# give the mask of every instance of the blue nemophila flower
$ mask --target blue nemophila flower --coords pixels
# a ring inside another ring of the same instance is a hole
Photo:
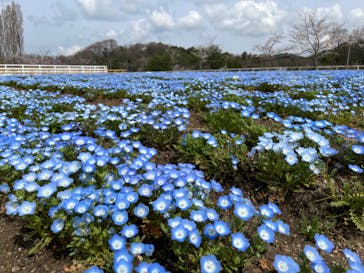
[[[269,220],[265,219],[264,221],[263,219],[263,223],[268,227],[275,232],[279,231],[278,230],[278,226],[277,223],[271,220]]]
[[[54,183],[49,183],[45,185],[38,188],[37,198],[48,198],[56,192],[57,188],[56,184]]]
[[[155,249],[153,244],[145,244],[145,255],[148,256],[152,256]]]
[[[216,211],[216,210],[212,208],[209,208],[205,210],[206,214],[208,219],[213,222],[219,219],[219,215]]]
[[[1,185],[0,183],[0,192],[3,193],[8,193],[10,192],[10,188],[6,183],[2,183]]]
[[[88,269],[83,272],[85,273],[104,273],[104,271],[96,266],[93,266]]]
[[[136,268],[135,269],[136,272],[139,273],[148,273],[148,269],[150,264],[149,264],[145,262],[140,262]]]
[[[168,221],[168,225],[170,228],[174,228],[178,226],[181,222],[182,218],[179,216],[177,216],[173,218],[169,218]]]
[[[75,205],[74,210],[76,213],[83,214],[87,211],[88,211],[88,210],[91,205],[91,201],[89,200],[83,200],[76,204],[76,207]]]
[[[292,165],[290,166],[297,164],[298,162],[298,158],[296,154],[297,153],[292,152],[288,152],[290,153],[287,153],[285,157],[285,162],[286,160],[287,164]]]
[[[191,219],[196,222],[198,223],[205,222],[207,219],[207,215],[205,209],[201,209],[199,210],[192,210],[190,213],[190,219]]]
[[[171,229],[172,239],[173,240],[180,242],[184,242],[188,235],[188,230],[180,224],[176,227]]]
[[[165,213],[169,208],[171,203],[171,201],[167,199],[164,195],[162,195],[158,197],[158,199],[152,202],[153,208],[153,210],[161,213]]]
[[[51,170],[46,169],[42,170],[38,175],[37,174],[38,180],[43,181],[45,181],[50,180],[54,172]]]
[[[18,207],[19,207],[19,204],[15,202],[11,201],[7,202],[5,206],[6,210],[6,214],[9,215],[16,215]]]
[[[357,173],[363,173],[364,170],[359,166],[355,164],[348,164],[348,167],[353,171]]]
[[[239,204],[235,204],[234,210],[234,214],[241,219],[245,221],[247,221],[252,218],[255,214],[255,210],[253,206],[251,204],[245,203],[237,203]]]
[[[221,221],[215,221],[214,223],[214,227],[217,233],[221,236],[225,236],[230,234],[231,230],[230,231],[230,226],[227,222]]]
[[[63,166],[62,171],[66,173],[67,174],[73,174],[77,172],[81,169],[82,165],[83,164],[79,161],[74,161],[70,162],[65,162]]]
[[[275,258],[273,265],[275,269],[278,273],[298,273],[300,270],[299,266],[291,257],[282,255],[276,255]]]
[[[104,218],[106,218],[108,214],[108,207],[105,205],[98,205],[94,207],[93,212],[94,216]]]
[[[125,236],[126,238],[130,238],[135,237],[138,233],[139,232],[137,226],[134,224],[130,224],[132,225],[124,225],[122,229],[121,234]]]
[[[359,263],[350,263],[351,270],[356,271],[355,273],[360,272],[364,272],[364,268],[363,264]]]
[[[63,230],[65,224],[63,220],[59,219],[55,219],[52,224],[50,228],[53,233],[57,233],[61,231],[62,230]]]
[[[221,264],[214,255],[209,255],[205,256],[202,256],[200,260],[200,268],[202,273],[217,273],[221,271],[222,269]]]
[[[149,265],[148,269],[148,273],[169,273],[171,272],[167,272],[163,266],[162,266],[158,263],[153,263]]]
[[[259,207],[261,215],[267,217],[267,218],[271,218],[274,217],[274,212],[269,205],[265,204],[266,205],[262,205]]]
[[[231,187],[230,189],[230,193],[237,196],[242,197],[243,197],[243,193],[242,190],[236,187]]]
[[[362,262],[359,255],[351,250],[347,248],[345,248],[342,252],[349,262],[350,263],[355,263],[362,264]]]
[[[278,232],[285,235],[290,235],[290,226],[282,221],[283,220],[277,220],[276,223],[278,228]]]
[[[137,242],[132,242],[130,246],[130,253],[134,255],[140,255],[144,254],[145,250],[145,245],[143,243]]]
[[[130,204],[130,203],[127,199],[125,195],[126,194],[118,194],[116,199],[115,202],[115,207],[120,210],[124,210],[129,208]]]
[[[190,232],[189,233],[188,238],[189,236],[189,243],[193,245],[197,248],[199,248],[202,241],[202,238],[198,230],[196,229],[195,229]]]
[[[237,249],[244,252],[248,247],[249,249],[250,244],[249,240],[240,232],[238,232],[231,235],[232,242],[232,246]]]
[[[126,246],[126,239],[117,234],[113,234],[113,235],[108,241],[109,246],[112,251],[117,251],[125,248]]]
[[[224,195],[219,197],[217,203],[218,207],[219,207],[225,210],[229,209],[233,204],[231,201],[230,197],[228,195]]]
[[[124,225],[128,220],[128,212],[125,210],[119,211],[121,210],[114,210],[114,212],[112,214],[112,218],[115,225]]]
[[[316,242],[316,246],[328,253],[331,253],[334,248],[334,244],[324,235],[319,234],[315,234],[314,238]]]
[[[123,248],[114,252],[114,264],[115,264],[121,261],[124,261],[128,263],[132,263],[133,259],[133,254],[132,256],[126,248]]]
[[[275,203],[269,202],[267,203],[269,204],[267,204],[269,208],[273,210],[274,213],[279,215],[281,214],[281,210],[279,208]]]
[[[267,243],[272,243],[274,242],[275,234],[273,230],[266,225],[264,224],[263,224],[259,226],[257,230],[260,238]]]
[[[114,263],[113,268],[115,273],[132,273],[133,266],[131,262],[126,262],[125,260],[121,260],[118,262]]]
[[[180,197],[182,198],[177,198],[176,201],[176,206],[183,211],[185,211],[189,209],[192,205],[192,201],[187,197]]]
[[[203,234],[209,239],[215,239],[218,235],[217,230],[216,232],[215,228],[213,224],[207,224],[204,228]]]
[[[304,249],[303,251],[308,260],[309,260],[313,263],[318,263],[322,262],[323,259],[322,258],[318,252],[315,248],[309,245],[305,245]]]
[[[334,155],[338,153],[339,152],[335,149],[329,146],[323,146],[319,148],[320,153],[324,156],[327,157],[333,156]]]
[[[331,272],[330,269],[324,261],[322,261],[318,263],[312,263],[311,266],[315,273],[329,273]]]
[[[149,207],[141,203],[135,207],[133,211],[134,211],[134,215],[139,218],[145,218],[149,213]]]
[[[353,152],[357,154],[364,155],[364,146],[362,145],[352,145],[352,148],[351,148]]]
[[[129,202],[133,204],[137,202],[139,200],[139,196],[137,192],[133,191],[128,192],[126,194],[126,198]]]
[[[224,190],[221,184],[214,180],[211,180],[211,186],[214,191],[218,193],[221,192],[225,191]]]
[[[21,216],[27,215],[31,215],[35,213],[36,204],[35,202],[23,201],[19,206],[17,209],[18,215]]]

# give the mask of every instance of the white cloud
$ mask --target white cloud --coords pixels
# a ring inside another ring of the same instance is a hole
[[[163,8],[159,8],[158,10],[153,10],[150,16],[149,17],[150,20],[155,27],[162,29],[171,29],[176,26],[176,22],[175,24],[173,17]]]
[[[180,26],[190,28],[198,27],[200,25],[202,18],[202,17],[198,11],[194,10],[190,10],[188,14],[178,20]]]
[[[116,30],[112,29],[108,31],[107,31],[105,35],[106,35],[107,38],[112,38],[110,39],[116,38],[119,34]]]
[[[364,23],[364,9],[358,8],[354,8],[356,9],[352,9],[349,13],[351,18],[352,17],[354,20],[363,21]]]
[[[71,55],[72,55],[77,52],[81,50],[82,48],[81,46],[75,45],[74,46],[68,47],[66,48],[62,46],[60,46],[57,48],[58,52],[58,54],[66,56]]]
[[[256,35],[260,35],[276,31],[281,21],[287,15],[284,11],[279,9],[275,1],[268,0],[264,2],[258,2],[251,0],[240,0],[230,7],[223,4],[216,4],[205,6],[205,11],[209,18],[216,28],[225,29],[236,32],[240,34]]]
[[[101,1],[97,0],[77,0],[77,2],[82,12],[87,19],[100,20],[107,20],[111,21],[114,20],[118,20],[122,14],[120,10],[120,4],[116,3],[119,1],[109,0],[105,0]]]
[[[325,17],[329,19],[329,20],[338,21],[342,21],[344,17],[342,11],[341,6],[338,4],[336,4],[330,7],[320,7],[316,9],[318,17]]]
[[[206,12],[209,17],[221,17],[228,12],[228,8],[223,4],[219,3],[221,4],[217,4],[207,5],[205,6],[205,10]]]
[[[152,27],[149,21],[145,19],[140,19],[132,23],[131,27],[129,28],[129,32],[127,36],[128,36],[129,40],[128,42],[138,42],[142,41],[151,33],[152,29]]]

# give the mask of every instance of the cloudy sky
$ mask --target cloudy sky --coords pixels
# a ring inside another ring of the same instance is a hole
[[[271,33],[287,31],[293,23],[298,22],[299,18],[298,14],[305,9],[315,9],[319,13],[351,27],[364,24],[364,0],[345,0],[341,1],[323,0],[308,0],[304,1],[288,0],[226,0],[222,1],[212,0],[14,0],[22,6],[24,21],[24,31],[25,49],[26,53],[47,54],[70,54],[94,42],[110,38],[117,40],[119,44],[124,45],[141,42],[159,41],[165,43],[187,47],[194,46],[203,46],[212,43],[218,44],[222,49],[233,53],[252,52],[255,45],[263,42]],[[11,1],[0,0],[0,6],[4,6]]]

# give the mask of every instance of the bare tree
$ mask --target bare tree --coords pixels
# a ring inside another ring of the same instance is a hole
[[[255,45],[255,49],[259,52],[265,57],[267,61],[267,65],[270,66],[271,62],[272,56],[283,53],[284,52],[290,49],[289,48],[288,46],[280,46],[280,45],[285,38],[285,35],[278,33],[276,33],[272,35],[264,42],[266,43],[259,45]]]
[[[350,63],[351,51],[352,46],[355,45],[359,46],[360,47],[364,45],[364,26],[360,27],[355,28],[348,33],[347,32],[346,40],[348,47],[347,58],[346,63],[347,67]]]
[[[312,11],[306,11],[301,14],[302,20],[301,24],[294,25],[290,33],[289,34],[291,42],[297,47],[301,49],[302,53],[311,54],[313,58],[315,69],[318,65],[318,57],[322,52],[331,48],[333,43],[332,34],[332,28],[333,24],[325,17],[320,17],[316,12]]]
[[[13,2],[1,10],[0,17],[0,56],[9,57],[22,56],[23,54],[24,43],[23,38],[23,19],[20,5]]]

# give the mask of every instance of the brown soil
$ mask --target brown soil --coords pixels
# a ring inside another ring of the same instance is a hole
[[[8,273],[12,272],[21,273],[63,273],[70,272],[71,266],[70,267],[71,261],[65,257],[58,259],[53,255],[52,251],[46,250],[40,252],[34,255],[29,255],[30,245],[26,245],[23,243],[25,222],[24,221],[12,219],[5,214],[4,206],[2,205],[0,209],[0,273]]]

